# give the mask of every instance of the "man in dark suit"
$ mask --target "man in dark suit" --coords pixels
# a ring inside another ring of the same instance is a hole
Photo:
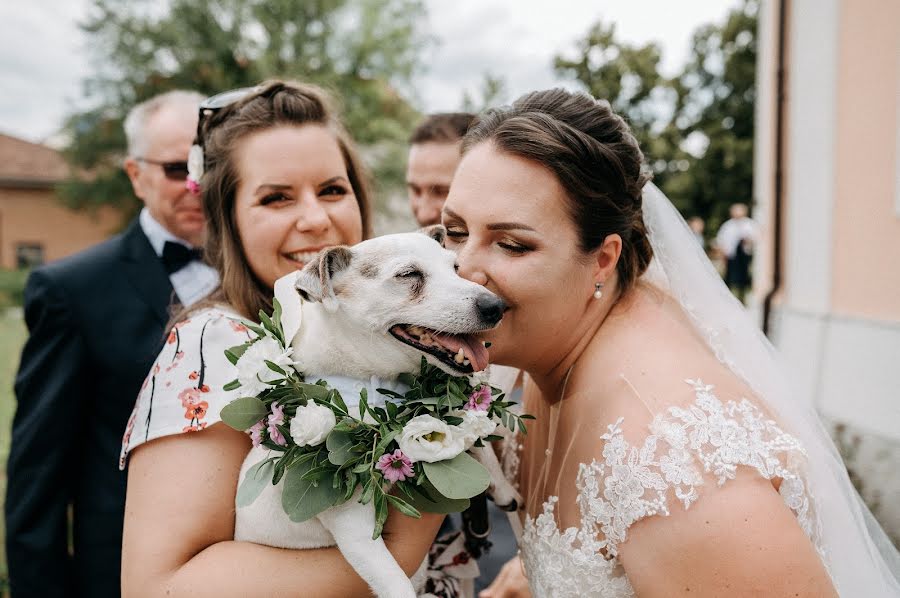
[[[33,270],[25,290],[25,319],[31,335],[24,348],[15,385],[17,401],[8,466],[8,482],[5,508],[7,555],[13,597],[87,596],[97,598],[119,595],[122,530],[127,477],[117,469],[123,432],[141,385],[162,344],[171,302],[190,304],[206,295],[218,282],[215,271],[195,259],[205,226],[199,198],[185,189],[186,161],[196,127],[200,94],[178,91],[155,97],[133,108],[125,122],[129,153],[124,165],[136,195],[146,204],[138,218],[122,234],[81,253]],[[69,512],[72,524],[71,544],[68,535]]]

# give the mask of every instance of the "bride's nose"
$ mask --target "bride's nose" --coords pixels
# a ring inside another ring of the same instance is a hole
[[[474,249],[469,249],[470,245],[466,244],[462,244],[457,249],[457,257],[456,262],[458,274],[462,277],[477,284],[484,286],[487,284],[488,278],[485,269],[480,262],[478,251]]]

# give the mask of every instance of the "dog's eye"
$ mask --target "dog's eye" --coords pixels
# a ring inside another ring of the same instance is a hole
[[[422,278],[424,275],[422,271],[417,269],[412,268],[410,269],[405,269],[398,272],[394,277],[404,279],[413,278]]]

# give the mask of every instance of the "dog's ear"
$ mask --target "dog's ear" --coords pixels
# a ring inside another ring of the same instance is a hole
[[[349,267],[352,257],[351,249],[344,246],[337,246],[321,251],[315,260],[305,265],[297,276],[295,285],[298,292],[304,300],[312,302],[321,302],[329,309],[334,309],[336,305],[336,298],[332,282],[334,276]]]
[[[439,243],[443,248],[445,245],[445,241],[447,233],[447,229],[441,224],[437,224],[419,229],[420,232],[430,237]]]

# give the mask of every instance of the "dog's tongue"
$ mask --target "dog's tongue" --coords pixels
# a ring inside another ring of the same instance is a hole
[[[472,366],[474,371],[481,371],[488,367],[488,352],[484,345],[474,337],[470,335],[461,335],[433,334],[432,338],[453,353],[457,353],[461,348]]]

